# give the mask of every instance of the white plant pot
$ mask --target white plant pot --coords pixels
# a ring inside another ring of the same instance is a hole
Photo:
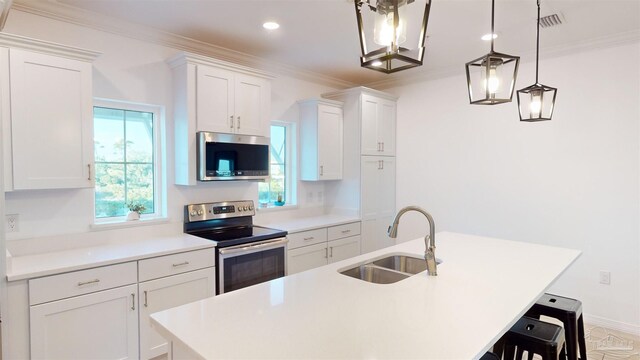
[[[140,219],[140,215],[138,212],[130,211],[129,212],[127,215],[127,221],[131,221],[138,220]]]

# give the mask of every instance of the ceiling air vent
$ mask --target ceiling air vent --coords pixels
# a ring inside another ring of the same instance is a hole
[[[564,19],[562,15],[563,14],[553,14],[551,15],[545,16],[541,18],[540,19],[540,26],[543,28],[547,28],[551,27],[558,26],[564,23]]]

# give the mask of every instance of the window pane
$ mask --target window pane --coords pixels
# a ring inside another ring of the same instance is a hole
[[[127,149],[126,156],[126,162],[144,162],[151,163],[153,160],[153,114],[148,112],[126,111],[126,136],[127,140],[126,145]]]
[[[95,200],[96,198],[95,214],[96,218],[118,216],[122,216],[126,214],[125,199],[124,165],[120,164],[111,164],[95,163],[96,172],[95,183]]]
[[[271,165],[270,172],[271,170],[270,188],[270,197],[272,203],[278,200],[278,195],[281,195],[282,201],[286,201],[285,176],[285,169],[284,165],[277,164]]]
[[[126,196],[127,204],[132,202],[144,205],[145,209],[142,213],[144,214],[153,213],[154,208],[153,197],[154,192],[153,185],[153,165],[149,164],[127,164],[126,166],[127,174],[126,172],[127,191]]]
[[[282,126],[271,126],[271,155],[270,159],[272,164],[274,163],[283,164],[285,163],[286,152],[286,127]]]
[[[124,161],[124,111],[115,109],[99,108],[97,106],[94,110],[94,135],[95,157],[95,161],[103,161],[120,162]]]

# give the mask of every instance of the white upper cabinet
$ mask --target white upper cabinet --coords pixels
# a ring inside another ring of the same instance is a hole
[[[301,127],[300,131],[302,152],[301,157],[301,180],[311,181],[324,180],[337,180],[342,179],[343,155],[343,116],[342,103],[334,101],[322,100],[308,100],[300,102]]]
[[[98,53],[3,34],[0,38],[0,58],[0,70],[2,105],[3,136],[5,156],[5,190],[49,189],[93,187],[93,159],[92,68],[91,61]],[[24,50],[19,47],[28,45],[29,50]]]
[[[396,103],[393,101],[367,94],[363,94],[361,100],[361,122],[362,126],[361,139],[361,155],[395,156]]]
[[[176,178],[176,185],[196,185],[196,132],[203,131],[269,137],[270,130],[271,75],[257,70],[193,54],[180,53],[167,61],[173,72]]]

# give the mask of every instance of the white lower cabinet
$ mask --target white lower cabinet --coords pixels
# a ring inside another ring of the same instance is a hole
[[[169,353],[169,343],[151,327],[150,314],[206,298],[215,295],[215,267],[210,267],[203,269],[139,283],[140,335],[140,359],[149,359]]]
[[[30,350],[32,359],[150,359],[171,352],[167,343],[150,325],[150,314],[213,296],[215,291],[215,248],[208,248],[135,261],[31,279],[28,284],[29,298]]]
[[[290,245],[287,256],[288,270],[288,274],[292,274],[315,268],[359,255],[361,242],[360,231],[360,221],[348,224],[289,234]],[[304,240],[315,243],[304,246]]]
[[[30,309],[31,347],[31,359],[138,359],[138,324],[137,285],[130,285],[33,306]]]

